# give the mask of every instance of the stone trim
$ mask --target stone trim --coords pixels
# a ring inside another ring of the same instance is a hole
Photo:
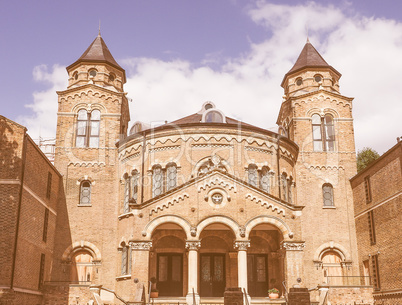
[[[129,244],[131,246],[132,250],[138,250],[149,251],[152,247],[152,241],[130,241]]]
[[[244,241],[240,241],[236,240],[235,242],[234,240],[234,246],[233,244],[234,249],[237,249],[239,251],[246,251],[248,250],[246,249],[250,247],[250,241],[248,240]]]
[[[185,248],[189,250],[190,251],[195,250],[193,251],[198,251],[200,249],[201,245],[201,241],[200,240],[198,241],[186,241],[186,243]]]
[[[282,242],[281,247],[287,251],[303,251],[305,246],[305,242]]]

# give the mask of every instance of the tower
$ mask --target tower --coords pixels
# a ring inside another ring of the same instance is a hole
[[[299,146],[299,157],[296,167],[297,204],[305,206],[301,217],[303,238],[306,244],[304,257],[305,277],[309,279],[305,286],[310,287],[331,280],[342,281],[342,276],[358,275],[358,267],[356,241],[353,214],[353,204],[352,193],[349,180],[356,172],[356,164],[352,109],[352,99],[341,94],[339,88],[340,73],[326,62],[308,40],[295,64],[285,76],[281,84],[284,89],[284,96],[277,122],[284,136],[289,138]],[[328,276],[340,276],[332,278]]]
[[[114,59],[100,34],[99,34],[79,59],[67,67],[68,77],[68,89],[58,92],[58,112],[55,165],[63,176],[66,209],[59,212],[58,236],[55,251],[61,265],[54,268],[53,281],[73,281],[97,283],[113,287],[117,267],[115,257],[117,253],[116,248],[110,247],[110,241],[116,239],[119,192],[117,153],[115,143],[126,134],[129,117],[128,101],[122,87],[126,81],[125,71]]]

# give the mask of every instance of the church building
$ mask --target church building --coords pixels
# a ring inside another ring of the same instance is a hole
[[[308,40],[294,65],[283,77],[283,99],[278,98],[277,133],[228,117],[219,108],[219,101],[201,101],[192,114],[157,127],[138,121],[130,127],[129,102],[123,88],[126,81],[125,70],[115,61],[100,33],[80,58],[67,67],[68,87],[58,93],[57,134],[54,166],[62,176],[62,193],[59,198],[52,260],[45,261],[44,298],[47,304],[88,304],[98,297],[105,304],[120,304],[116,296],[130,302],[149,300],[150,290],[158,290],[160,299],[167,303],[199,304],[210,297],[223,302],[225,287],[241,287],[251,303],[267,299],[269,289],[277,288],[282,299],[291,286],[313,288],[310,300],[318,302],[321,294],[317,286],[364,286],[360,276],[351,185],[348,180],[356,174],[356,159],[351,98],[341,95],[339,81],[342,74],[326,62]]]

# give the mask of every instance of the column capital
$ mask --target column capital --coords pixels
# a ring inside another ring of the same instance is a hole
[[[191,250],[189,251],[193,250],[198,251],[201,246],[201,241],[199,240],[197,241],[186,241],[186,246],[185,244],[186,249]]]
[[[250,246],[250,241],[248,240],[242,241],[236,240],[238,241],[234,241],[234,249],[237,249],[239,251],[246,251]]]
[[[129,244],[133,250],[140,250],[149,251],[152,247],[152,241],[130,241]]]
[[[305,246],[305,242],[291,242],[283,241],[281,245],[281,248],[287,251],[303,251]]]

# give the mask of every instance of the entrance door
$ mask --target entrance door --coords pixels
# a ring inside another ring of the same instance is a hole
[[[268,279],[267,272],[267,256],[258,254],[249,254],[247,257],[248,286],[248,292],[251,297],[262,297],[267,295],[268,288],[268,284],[267,279]]]
[[[182,254],[158,254],[157,273],[157,287],[159,291],[159,296],[183,296],[183,281],[182,276],[183,272],[182,267]]]
[[[225,287],[225,254],[201,254],[200,265],[201,265],[200,272],[200,296],[205,297],[222,297],[224,293]]]

